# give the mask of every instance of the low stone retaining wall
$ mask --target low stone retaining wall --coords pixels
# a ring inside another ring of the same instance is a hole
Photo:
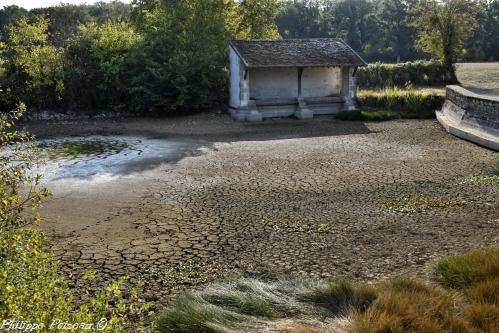
[[[446,129],[449,133],[492,149],[499,150],[499,97],[476,94],[459,86],[452,85],[446,87],[446,100],[441,111],[437,111],[437,119]]]

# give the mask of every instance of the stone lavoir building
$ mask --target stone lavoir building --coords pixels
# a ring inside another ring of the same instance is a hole
[[[259,121],[265,118],[294,116],[300,119],[311,118],[315,115],[336,113],[345,110],[354,110],[356,93],[355,76],[358,67],[366,65],[365,61],[341,39],[325,38],[319,39],[255,40],[231,40],[229,49],[230,69],[230,113],[236,120]]]

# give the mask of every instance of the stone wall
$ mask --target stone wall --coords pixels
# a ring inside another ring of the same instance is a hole
[[[477,94],[455,85],[446,87],[446,100],[441,110],[436,112],[437,119],[449,133],[466,140],[471,141],[494,150],[499,150],[499,97],[482,95]]]
[[[460,114],[462,122],[484,126],[499,130],[499,97],[479,95],[465,89],[459,86],[452,85],[446,87],[446,103],[448,108],[453,110],[453,112]],[[449,105],[449,102],[453,104],[455,105]]]

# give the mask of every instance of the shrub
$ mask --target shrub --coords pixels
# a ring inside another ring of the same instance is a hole
[[[366,67],[359,68],[357,72],[357,83],[359,88],[367,89],[392,87],[396,86],[403,87],[408,81],[415,85],[419,85],[442,86],[447,84],[456,83],[450,80],[448,69],[442,62],[434,60],[429,61],[419,61],[396,64],[373,63]]]
[[[433,268],[433,277],[438,283],[445,287],[462,289],[484,281],[490,278],[494,278],[499,276],[499,248],[486,248],[468,252],[462,255],[450,256],[436,261]]]

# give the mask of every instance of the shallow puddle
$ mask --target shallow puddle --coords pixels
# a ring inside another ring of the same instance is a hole
[[[74,160],[82,157],[117,154],[129,147],[128,143],[124,141],[114,140],[92,139],[93,140],[83,139],[77,139],[74,141],[67,141],[55,140],[42,143],[39,144],[39,148],[44,152],[49,160],[59,160],[57,159]]]
[[[46,180],[56,180],[68,178],[76,178],[85,179],[97,177],[107,177],[134,173],[154,168],[164,163],[175,163],[185,157],[196,155],[198,150],[201,146],[199,142],[164,139],[155,139],[142,137],[122,136],[91,136],[87,137],[68,137],[55,139],[39,140],[39,147],[46,163],[35,171],[43,173]]]

